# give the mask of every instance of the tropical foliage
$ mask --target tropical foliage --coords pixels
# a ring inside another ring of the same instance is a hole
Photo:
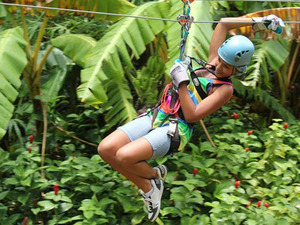
[[[64,35],[52,40],[53,45],[62,49],[66,55],[83,68],[81,72],[81,83],[77,90],[80,101],[84,103],[97,106],[102,103],[102,108],[108,112],[104,115],[111,126],[133,119],[136,114],[133,105],[133,99],[127,78],[133,73],[137,76],[132,60],[133,56],[137,61],[150,44],[155,48],[160,48],[160,53],[154,51],[165,59],[167,73],[178,54],[178,49],[180,26],[170,22],[166,23],[158,20],[144,20],[130,17],[121,19],[107,30],[102,38],[97,42],[88,37]],[[288,92],[288,88],[291,84],[293,72],[299,70],[293,58],[290,67],[285,66],[289,57],[289,53],[293,45],[291,41],[275,42],[262,42],[262,46],[256,53],[256,59],[250,69],[250,74],[242,84],[254,87],[260,82],[259,88],[270,87],[272,82],[269,82],[270,73],[267,69],[268,63],[278,75],[281,94],[280,100],[282,107],[274,101],[268,103],[272,98],[265,99],[255,95],[257,99],[261,99],[266,106],[274,105],[274,110],[286,119],[294,119],[284,108]],[[52,1],[41,4],[50,7],[70,8],[88,10],[105,9],[109,12],[124,13],[128,12],[133,16],[145,16],[161,18],[171,18],[180,13],[182,5],[180,1],[162,2],[149,2],[137,7],[127,2],[118,1],[114,4],[102,1],[98,3],[75,1],[71,2],[59,1]],[[53,46],[46,47],[46,51],[40,60],[40,53],[42,40],[48,21],[48,17],[54,17],[58,15],[58,10],[45,10],[46,17],[42,19],[40,31],[35,40],[34,52],[30,51],[30,40],[24,15],[27,9],[22,8],[22,18],[24,30],[24,36],[27,43],[26,54],[29,61],[23,73],[33,99],[34,112],[39,114],[43,111],[41,101],[35,96],[41,96],[40,83],[42,71]],[[209,42],[212,32],[211,24],[194,24],[190,32],[187,47],[187,54],[203,59],[207,58]],[[212,20],[210,11],[204,9],[210,8],[210,2],[196,2],[191,9],[196,21]],[[164,38],[156,39],[167,27],[167,43]],[[272,57],[274,49],[279,50],[284,54],[276,58]],[[10,11],[14,12],[15,8],[11,7],[5,12],[2,7],[3,15]],[[116,17],[104,17],[95,15],[99,19],[111,19]],[[37,122],[37,132],[41,133],[41,124]],[[297,15],[289,12],[289,19],[293,19]],[[287,78],[281,74],[288,72]],[[277,10],[283,15],[282,11],[287,9]],[[297,55],[297,48],[293,55]],[[167,44],[169,48],[163,48]],[[297,29],[292,26],[292,30]],[[223,6],[229,7],[224,3]],[[29,8],[30,12],[35,13]],[[294,39],[299,38],[295,35]],[[130,8],[134,9],[129,12]]]
[[[161,214],[156,224],[254,224],[266,224],[270,225],[295,224],[299,221],[300,185],[298,164],[300,156],[299,122],[295,124],[285,124],[280,120],[276,120],[267,128],[260,130],[254,129],[248,125],[247,113],[244,109],[238,112],[239,119],[229,118],[225,107],[216,118],[205,122],[211,124],[210,129],[214,129],[214,140],[219,148],[213,148],[203,135],[197,135],[198,143],[189,143],[189,148],[168,158],[150,162],[152,164],[163,163],[167,165],[169,172],[163,197]],[[35,140],[31,143],[30,138],[25,145],[33,148],[29,151],[23,147],[15,149],[13,154],[0,149],[1,188],[0,219],[1,224],[20,224],[28,220],[28,224],[44,223],[55,224],[149,224],[142,199],[136,187],[123,177],[109,167],[100,157],[95,155],[91,156],[78,155],[75,150],[76,140],[72,144],[66,141],[60,148],[67,156],[60,160],[48,158],[44,179],[40,177],[40,154]]]
[[[27,62],[26,56],[24,50],[23,50],[26,43],[23,38],[22,28],[14,28],[16,29],[6,30],[0,34],[0,46],[2,46],[0,50],[0,62],[1,66],[0,73],[1,84],[0,89],[0,94],[1,102],[0,106],[1,112],[0,133],[0,137],[4,137],[6,126],[11,118],[15,107],[14,107],[13,103],[16,99],[18,95],[18,91],[17,91],[21,84],[20,80],[20,76]],[[11,52],[17,53],[16,55],[12,55]]]
[[[0,5],[0,115],[0,224],[148,224],[139,192],[131,183],[115,172],[102,161],[99,156],[95,156],[97,143],[118,125],[134,118],[139,110],[154,106],[165,84],[170,81],[168,72],[173,62],[179,56],[180,28],[179,23],[115,16],[120,13],[141,17],[176,18],[182,11],[182,2],[177,0],[163,1],[85,1],[77,0],[65,1],[52,0],[46,1],[4,1],[30,4],[66,9],[64,11]],[[235,95],[233,100],[219,112],[204,121],[218,148],[211,147],[199,124],[195,125],[195,135],[186,149],[171,158],[154,161],[150,164],[164,163],[170,168],[162,204],[161,217],[157,220],[159,224],[293,224],[299,221],[299,140],[299,97],[296,92],[299,85],[299,24],[286,24],[286,34],[274,36],[255,33],[250,29],[232,31],[249,35],[255,44],[256,51],[247,76],[234,79]],[[299,20],[299,3],[264,2],[260,4],[245,2],[209,1],[195,1],[190,9],[196,21],[212,21],[224,16],[260,16],[270,12],[269,8],[279,8],[273,11],[285,20]],[[190,30],[186,51],[188,55],[206,60],[214,23],[194,23]],[[67,9],[78,9],[114,14],[83,13],[67,11]]]

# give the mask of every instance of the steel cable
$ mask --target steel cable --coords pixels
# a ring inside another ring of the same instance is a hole
[[[155,20],[159,20],[169,22],[178,22],[178,20],[174,19],[170,19],[154,17],[140,16],[131,15],[127,14],[122,14],[114,13],[102,12],[83,10],[72,9],[60,8],[43,6],[31,5],[22,4],[10,3],[6,3],[0,2],[0,5],[12,6],[21,7],[33,8],[42,9],[53,10],[71,12],[75,12],[91,14],[104,15],[122,17],[127,17],[139,19]],[[254,22],[237,21],[231,22],[233,21],[194,21],[191,23],[247,23],[251,24]],[[284,23],[289,24],[300,24],[300,21],[283,21]],[[203,1],[207,1],[209,0],[205,0]],[[249,1],[253,1],[255,0],[251,0]]]

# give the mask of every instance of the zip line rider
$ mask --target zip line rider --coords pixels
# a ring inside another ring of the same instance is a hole
[[[218,23],[213,33],[209,50],[209,55],[208,62],[205,66],[190,73],[196,75],[196,79],[190,79],[186,71],[190,68],[190,57],[186,57],[184,61],[177,60],[174,64],[171,70],[172,84],[167,85],[162,98],[155,109],[149,110],[147,114],[136,119],[120,127],[102,140],[98,147],[98,152],[104,161],[105,161],[113,168],[126,177],[141,189],[141,193],[148,212],[148,219],[154,222],[160,212],[161,199],[164,187],[164,180],[167,174],[167,168],[163,164],[153,168],[145,161],[148,160],[158,158],[175,152],[182,149],[189,140],[192,134],[192,124],[200,120],[214,112],[229,101],[233,94],[234,89],[230,78],[236,74],[241,73],[245,73],[248,65],[254,52],[254,45],[249,39],[241,35],[237,35],[225,40],[229,30],[249,25],[252,20],[253,29],[257,30],[268,29],[278,33],[282,32],[280,26],[284,26],[281,19],[273,15],[264,17],[248,18],[222,18],[221,21],[231,23]]]

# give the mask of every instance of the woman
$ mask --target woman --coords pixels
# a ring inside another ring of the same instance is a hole
[[[205,98],[201,101],[195,89],[186,72],[189,64],[189,57],[184,61],[175,62],[171,71],[172,83],[177,91],[180,101],[180,111],[172,117],[177,119],[178,126],[180,137],[180,143],[178,148],[182,149],[189,139],[192,132],[191,124],[198,121],[214,112],[226,103],[232,96],[233,92],[233,88],[230,77],[238,73],[245,73],[247,66],[254,52],[254,47],[251,41],[247,38],[240,35],[231,37],[225,41],[227,34],[230,29],[252,25],[254,29],[258,30],[263,29],[278,30],[278,25],[283,25],[282,20],[275,16],[271,15],[263,18],[223,18],[220,22],[231,22],[229,23],[219,23],[214,30],[209,51],[209,64],[204,68],[195,72],[198,77],[198,82],[205,83]],[[153,222],[159,214],[161,197],[163,192],[164,185],[163,181],[167,174],[167,169],[163,164],[153,168],[145,161],[147,160],[161,157],[170,153],[171,137],[168,133],[170,130],[169,115],[164,108],[165,106],[159,105],[157,113],[151,112],[130,122],[119,128],[102,140],[98,147],[98,152],[104,161],[110,164],[110,166],[125,176],[140,188],[143,198],[148,210],[148,219]]]

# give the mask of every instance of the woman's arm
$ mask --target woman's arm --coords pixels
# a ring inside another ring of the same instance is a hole
[[[251,26],[253,22],[251,18],[234,17],[232,18],[223,18],[219,21],[224,22],[231,22],[229,23],[218,23],[218,24],[213,32],[209,50],[209,58],[208,62],[211,63],[217,56],[217,51],[218,49],[225,40],[227,35],[228,31],[232,29],[247,26]],[[244,22],[246,23],[241,23]]]
[[[219,87],[210,95],[203,100],[196,106],[193,102],[189,95],[186,82],[184,82],[179,85],[179,96],[182,110],[186,121],[190,123],[196,122],[216,111],[221,107],[228,102],[231,97],[233,93],[233,87],[229,85],[222,85]],[[236,18],[222,18],[220,22],[231,22],[229,23],[219,23],[216,27],[213,33],[209,50],[209,63],[213,63],[213,60],[216,60],[218,53],[217,54],[218,49],[225,40],[227,35],[228,31],[235,28],[252,25],[252,18],[244,18],[238,17]]]
[[[184,115],[185,119],[186,122],[191,123],[196,122],[209,115],[217,110],[229,101],[233,93],[233,87],[229,85],[222,85],[215,90],[213,94],[210,95],[203,100],[196,106],[193,102],[189,95],[186,83],[181,83],[179,87],[179,95],[181,107]]]

